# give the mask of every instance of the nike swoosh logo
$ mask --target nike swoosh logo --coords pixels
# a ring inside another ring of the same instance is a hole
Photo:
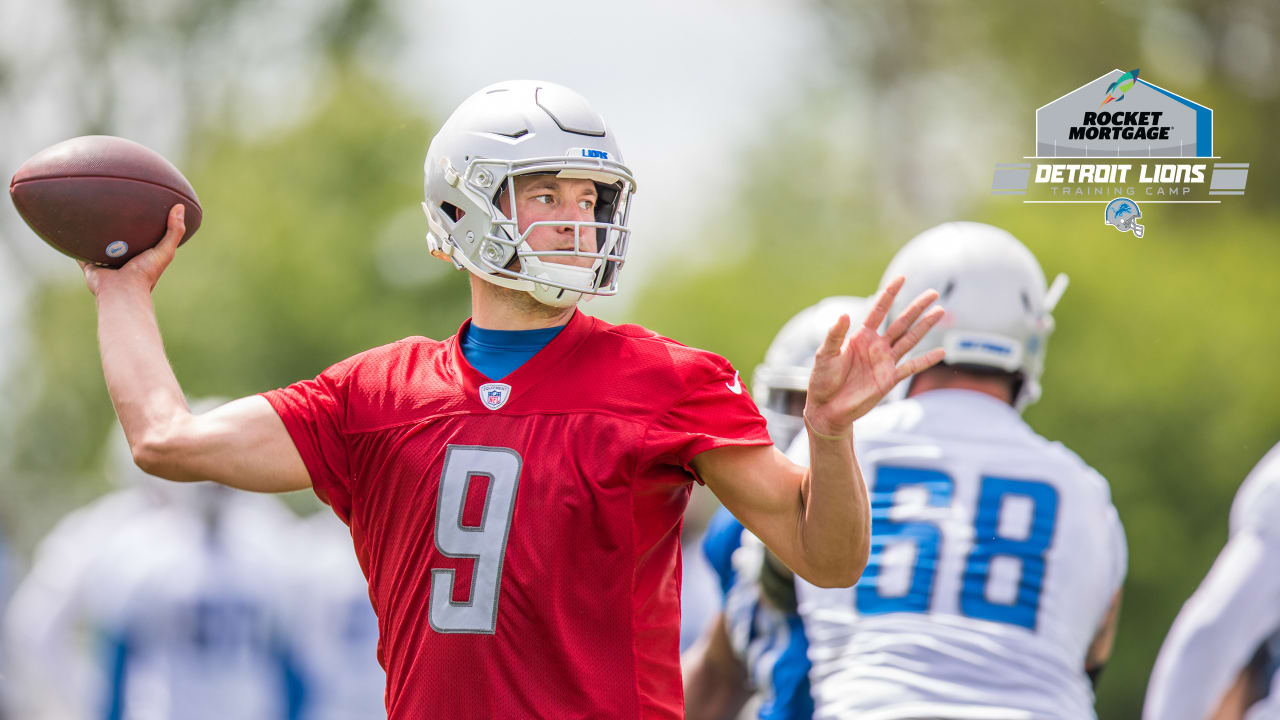
[[[728,390],[735,394],[741,394],[742,388],[738,372],[736,372],[732,384],[724,383]]]

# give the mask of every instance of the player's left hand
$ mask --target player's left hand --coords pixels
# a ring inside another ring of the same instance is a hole
[[[827,437],[844,437],[851,433],[853,421],[870,411],[899,382],[940,362],[944,357],[944,350],[939,348],[901,363],[902,359],[945,314],[940,306],[925,311],[940,297],[936,291],[930,290],[921,294],[880,334],[879,329],[905,279],[899,275],[876,296],[872,309],[861,326],[853,333],[849,333],[851,321],[848,315],[843,315],[830,330],[826,339],[817,352],[809,386],[804,416],[812,431]]]

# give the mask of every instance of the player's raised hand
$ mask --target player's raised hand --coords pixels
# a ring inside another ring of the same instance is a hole
[[[879,329],[905,279],[899,275],[876,296],[872,309],[861,326],[854,333],[849,333],[851,321],[848,315],[842,316],[832,328],[816,356],[804,412],[806,421],[813,431],[823,436],[843,437],[849,434],[854,420],[870,411],[898,382],[943,360],[944,352],[941,347],[902,363],[903,358],[945,314],[941,306],[927,310],[939,297],[934,289],[922,293],[880,334]]]
[[[158,244],[137,255],[119,269],[108,268],[78,260],[84,274],[88,288],[96,297],[105,287],[132,286],[150,292],[155,286],[160,276],[172,260],[185,231],[185,208],[181,203],[171,207],[168,217],[166,233]]]

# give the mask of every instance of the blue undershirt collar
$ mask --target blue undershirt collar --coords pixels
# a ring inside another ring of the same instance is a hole
[[[470,324],[461,339],[460,348],[467,362],[479,372],[492,380],[501,380],[516,370],[542,349],[563,330],[565,326],[525,330],[490,330]]]

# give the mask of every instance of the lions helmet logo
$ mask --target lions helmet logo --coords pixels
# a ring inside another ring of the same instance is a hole
[[[1104,217],[1104,222],[1122,232],[1132,232],[1136,237],[1141,238],[1144,232],[1144,227],[1136,222],[1141,216],[1141,212],[1137,203],[1129,198],[1116,198],[1109,202],[1106,207]]]

